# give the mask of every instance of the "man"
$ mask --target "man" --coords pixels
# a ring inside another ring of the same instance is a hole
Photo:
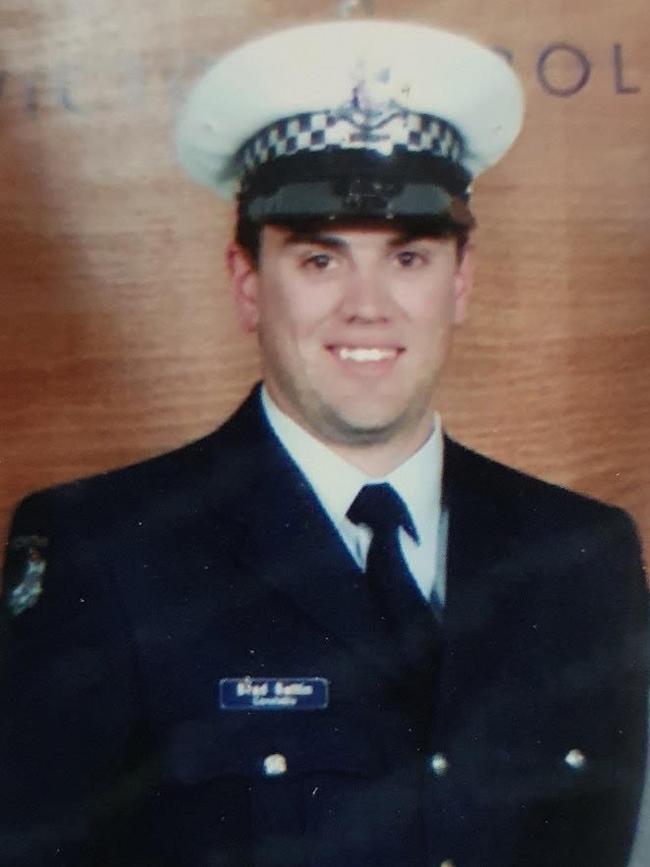
[[[464,318],[470,284],[469,183],[507,150],[521,126],[522,100],[517,78],[498,56],[466,40],[425,27],[364,22],[313,26],[277,34],[234,51],[208,72],[191,94],[180,128],[180,158],[195,177],[239,197],[238,227],[227,256],[242,327],[259,336],[264,381],[225,425],[205,439],[143,464],[33,495],[17,511],[9,544],[5,604],[12,630],[3,693],[1,849],[7,865],[156,865],[446,867],[624,867],[635,828],[643,770],[647,665],[645,587],[635,532],[625,513],[500,466],[444,437],[435,409],[437,384],[455,326]]]

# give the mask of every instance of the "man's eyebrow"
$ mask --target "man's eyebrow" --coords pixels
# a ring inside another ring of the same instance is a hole
[[[285,238],[283,243],[286,246],[302,244],[312,244],[334,249],[340,249],[347,246],[347,242],[337,236],[319,232],[320,231],[294,231]]]

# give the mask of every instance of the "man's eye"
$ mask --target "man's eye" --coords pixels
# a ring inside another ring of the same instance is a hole
[[[400,266],[407,268],[411,268],[421,264],[425,261],[423,257],[419,252],[408,250],[397,252],[396,258]]]
[[[303,261],[304,266],[312,268],[316,270],[324,270],[330,267],[333,263],[333,257],[326,253],[317,253],[309,256]]]

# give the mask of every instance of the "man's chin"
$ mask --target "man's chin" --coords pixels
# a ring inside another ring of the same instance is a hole
[[[396,434],[404,429],[406,420],[405,414],[397,413],[390,414],[375,412],[342,412],[329,409],[325,417],[325,427],[332,441],[347,446],[363,446],[386,443],[394,438]]]

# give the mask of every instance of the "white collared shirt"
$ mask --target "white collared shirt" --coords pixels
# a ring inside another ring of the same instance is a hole
[[[433,432],[421,448],[392,472],[381,478],[369,476],[342,458],[282,412],[263,386],[261,393],[262,406],[273,432],[307,480],[359,567],[364,568],[372,533],[367,527],[354,524],[345,515],[362,487],[367,484],[387,483],[393,486],[407,506],[418,535],[418,543],[401,527],[399,533],[401,548],[407,564],[424,597],[429,600],[434,589],[440,602],[444,602],[444,554],[439,548],[443,443],[440,419],[436,413]]]

